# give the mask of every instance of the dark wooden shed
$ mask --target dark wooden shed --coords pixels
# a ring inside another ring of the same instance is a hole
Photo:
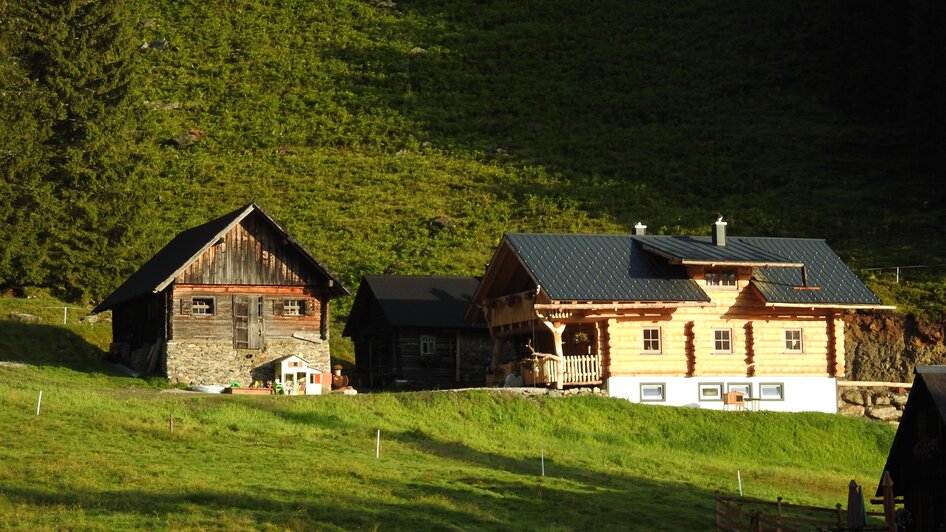
[[[137,371],[167,375],[172,381],[193,384],[226,384],[236,380],[245,386],[254,380],[272,380],[272,360],[291,355],[304,356],[317,370],[330,371],[328,312],[330,299],[348,294],[346,287],[256,204],[249,204],[221,217],[180,233],[94,309],[94,312],[113,311],[113,355]]]
[[[414,388],[445,388],[483,385],[485,378],[485,370],[490,361],[492,343],[484,326],[464,321],[464,316],[479,281],[474,277],[436,276],[364,276],[343,334],[354,341],[357,377],[363,384],[375,387],[393,385]]]
[[[902,498],[908,518],[903,521],[911,523],[907,530],[946,530],[946,366],[917,366],[915,380],[889,454],[885,468],[890,474],[893,481],[894,496]],[[877,496],[883,495],[883,487],[878,486]]]

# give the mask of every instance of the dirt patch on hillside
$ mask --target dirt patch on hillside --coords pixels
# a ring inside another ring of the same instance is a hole
[[[863,381],[912,382],[916,365],[946,364],[946,346],[943,341],[946,334],[946,321],[936,323],[919,320],[912,316],[905,316],[888,313],[857,313],[846,316],[845,339],[846,375],[848,379]]]

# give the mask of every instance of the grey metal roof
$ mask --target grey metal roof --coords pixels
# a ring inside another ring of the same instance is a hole
[[[688,276],[685,267],[668,264],[666,260],[643,250],[642,244],[629,235],[518,234],[505,234],[506,240],[541,287],[553,300],[612,301],[709,301],[709,296]]]
[[[416,327],[458,329],[478,329],[484,326],[465,321],[464,316],[472,301],[472,297],[479,283],[479,278],[468,276],[420,276],[371,275],[363,277],[343,334],[346,338],[353,336],[360,327],[367,325],[363,322],[368,314],[367,307],[375,301],[388,323],[396,327]]]
[[[176,236],[98,305],[92,312],[96,313],[104,311],[143,295],[160,291],[207,248],[236,224],[255,211],[261,214],[318,270],[328,278],[334,280],[334,296],[341,296],[349,293],[342,283],[286,232],[284,228],[270,217],[256,203],[251,203],[218,218],[184,231]]]
[[[754,245],[747,239],[735,237],[728,237],[725,247],[714,245],[709,237],[645,235],[632,237],[636,240],[644,244],[646,248],[651,248],[659,254],[676,259],[682,262],[694,262],[698,263],[711,262],[717,264],[737,263],[742,264],[790,264],[798,262],[776,252],[772,252]]]
[[[783,256],[805,265],[809,286],[820,288],[816,290],[797,290],[804,285],[801,268],[753,268],[753,284],[769,303],[858,305],[879,306],[884,305],[843,262],[822,239],[810,239],[748,237],[730,237],[728,241],[737,240],[758,249]]]

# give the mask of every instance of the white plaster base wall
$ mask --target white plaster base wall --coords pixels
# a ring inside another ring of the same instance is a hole
[[[730,384],[751,386],[751,400],[746,403],[746,409],[788,412],[812,411],[830,413],[838,413],[837,384],[835,377],[793,377],[789,376],[771,377],[722,376],[690,377],[650,376],[623,376],[609,378],[606,384],[609,396],[647,404],[682,406],[722,410],[724,406],[721,398],[716,400],[701,399],[700,394],[701,385],[711,386],[721,385],[722,393],[728,392]],[[641,387],[648,384],[663,384],[664,397],[662,401],[641,400]],[[782,385],[782,400],[760,400],[760,385],[777,384]]]

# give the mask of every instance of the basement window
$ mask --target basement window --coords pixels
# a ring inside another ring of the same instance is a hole
[[[742,393],[744,397],[748,398],[752,398],[752,387],[751,383],[730,383],[727,387],[728,392],[737,392]]]
[[[722,391],[723,387],[721,383],[703,383],[699,385],[699,401],[723,401],[723,395]]]
[[[803,337],[802,329],[787,329],[784,331],[785,335],[785,348],[788,353],[801,353],[803,350],[803,345],[802,341]]]
[[[665,401],[665,385],[662,383],[642,383],[640,386],[640,397],[642,402],[660,402]]]
[[[708,286],[712,286],[735,287],[737,284],[736,280],[737,278],[735,270],[707,270],[704,274],[705,284]]]
[[[200,297],[195,297],[192,299],[191,310],[191,314],[200,316],[203,315],[213,315],[215,312],[215,304],[214,298]]]
[[[760,400],[784,400],[783,389],[783,384],[770,383],[768,384],[760,384],[759,386]]]

